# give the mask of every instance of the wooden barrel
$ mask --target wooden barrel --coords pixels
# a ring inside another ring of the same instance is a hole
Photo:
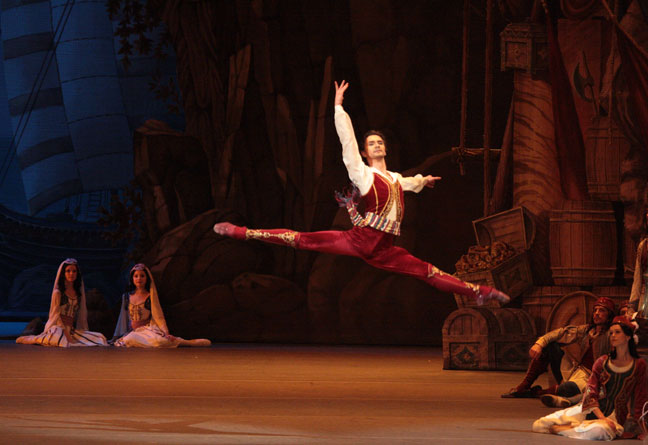
[[[598,297],[592,293],[585,291],[577,291],[564,296],[556,302],[548,317],[546,327],[546,332],[569,325],[580,325],[588,323],[591,319],[593,306]]]
[[[630,143],[617,126],[613,124],[609,118],[601,118],[591,127],[586,130],[585,142],[586,172],[588,192],[592,199],[610,201],[620,201],[620,187],[622,174],[621,165],[630,150]]]
[[[535,323],[536,331],[538,335],[543,335],[545,331],[550,314],[555,304],[566,295],[581,289],[576,286],[536,286],[529,293],[522,296],[522,308],[527,311]]]
[[[564,201],[562,208],[551,211],[550,220],[550,261],[553,280],[556,285],[572,286],[611,285],[615,277],[617,258],[617,225],[614,210],[611,203],[598,201]]]
[[[451,313],[446,319],[442,328],[443,344],[444,369],[488,369],[511,370],[525,370],[528,363],[528,350],[530,346],[536,339],[536,332],[533,321],[526,311],[520,309],[476,307],[459,309]]]

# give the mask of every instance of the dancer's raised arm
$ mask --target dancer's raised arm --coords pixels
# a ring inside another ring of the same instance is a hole
[[[337,81],[334,82],[336,90],[334,105],[340,105],[340,107],[343,103],[344,98],[344,94],[347,89],[349,85],[345,80],[342,80],[340,84],[338,85]]]
[[[340,84],[335,82],[336,91],[335,102],[335,111],[334,118],[336,130],[342,146],[342,157],[350,179],[353,184],[359,189],[363,196],[370,188],[373,181],[373,174],[369,169],[362,159],[351,120],[349,116],[342,107],[345,91],[349,88],[349,83],[343,80]]]

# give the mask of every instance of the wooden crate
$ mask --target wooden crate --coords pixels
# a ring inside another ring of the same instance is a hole
[[[509,23],[506,27],[500,34],[501,71],[508,69],[522,69],[531,74],[535,74],[538,70],[542,71],[548,69],[548,61],[547,36],[545,28],[538,23],[526,22]]]
[[[528,363],[528,350],[536,339],[536,331],[531,317],[522,309],[497,308],[476,307],[459,309],[451,313],[445,321],[442,329],[444,369],[501,370],[525,370]]]
[[[486,284],[494,287],[506,293],[513,299],[532,287],[532,275],[526,250],[531,246],[535,238],[535,224],[531,214],[523,207],[518,207],[472,221],[478,246],[490,245],[496,241],[501,241],[506,243],[522,252],[490,269],[465,273],[457,273],[456,276],[461,279],[476,284]],[[455,300],[459,308],[472,307],[477,305],[474,299],[455,293]],[[490,301],[484,305],[491,307],[500,307],[501,303],[494,301]]]
[[[552,309],[557,301],[566,295],[580,290],[580,288],[575,286],[538,286],[532,288],[530,292],[526,293],[522,296],[522,308],[527,311],[534,321],[538,335],[543,335],[546,331],[546,324]]]
[[[458,273],[454,275],[461,280],[470,282],[474,284],[485,284],[496,288],[507,294],[512,298],[517,297],[527,290],[532,286],[532,277],[528,259],[527,252],[523,252],[514,256],[490,269],[480,271],[465,273]],[[457,294],[455,294],[455,300],[459,308],[477,306],[476,301],[472,298]],[[498,301],[489,301],[485,306],[496,307],[502,306]]]
[[[529,211],[525,208],[521,206],[505,211],[472,221],[476,239],[478,244],[483,246],[492,244],[496,241],[502,241],[519,250],[528,250],[534,242],[536,230],[535,222]]]

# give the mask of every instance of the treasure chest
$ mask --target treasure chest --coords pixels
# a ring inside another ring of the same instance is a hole
[[[536,331],[533,320],[524,309],[475,307],[459,309],[453,312],[447,317],[442,328],[444,369],[497,370],[525,370],[528,363],[528,351],[530,347],[536,340]]]
[[[539,71],[548,69],[548,40],[545,28],[542,24],[526,22],[520,23],[509,23],[504,30],[500,33],[501,61],[501,70],[512,69],[522,69],[530,73],[534,74]]]
[[[533,286],[532,277],[527,251],[531,246],[535,237],[535,224],[531,214],[523,207],[518,207],[473,221],[473,226],[478,246],[485,246],[492,245],[497,242],[502,242],[514,249],[517,253],[502,262],[481,270],[471,271],[458,271],[455,275],[462,280],[477,284],[485,284],[496,288],[508,294],[511,298],[515,298]],[[459,308],[476,306],[475,300],[455,293],[455,299]],[[489,301],[487,305],[493,307],[499,307],[500,303],[496,301]]]

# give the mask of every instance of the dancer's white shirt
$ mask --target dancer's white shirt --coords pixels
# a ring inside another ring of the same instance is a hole
[[[420,192],[425,186],[425,179],[420,173],[413,177],[404,177],[398,173],[389,171],[385,175],[377,169],[369,166],[364,162],[361,156],[350,117],[344,110],[341,105],[336,105],[334,118],[335,122],[336,130],[342,146],[342,158],[348,172],[349,178],[352,182],[359,190],[362,196],[366,195],[370,190],[373,184],[374,178],[374,173],[378,174],[393,184],[396,180],[399,182],[404,191],[412,191],[416,193]],[[396,220],[397,209],[393,206],[386,217],[391,220]]]

